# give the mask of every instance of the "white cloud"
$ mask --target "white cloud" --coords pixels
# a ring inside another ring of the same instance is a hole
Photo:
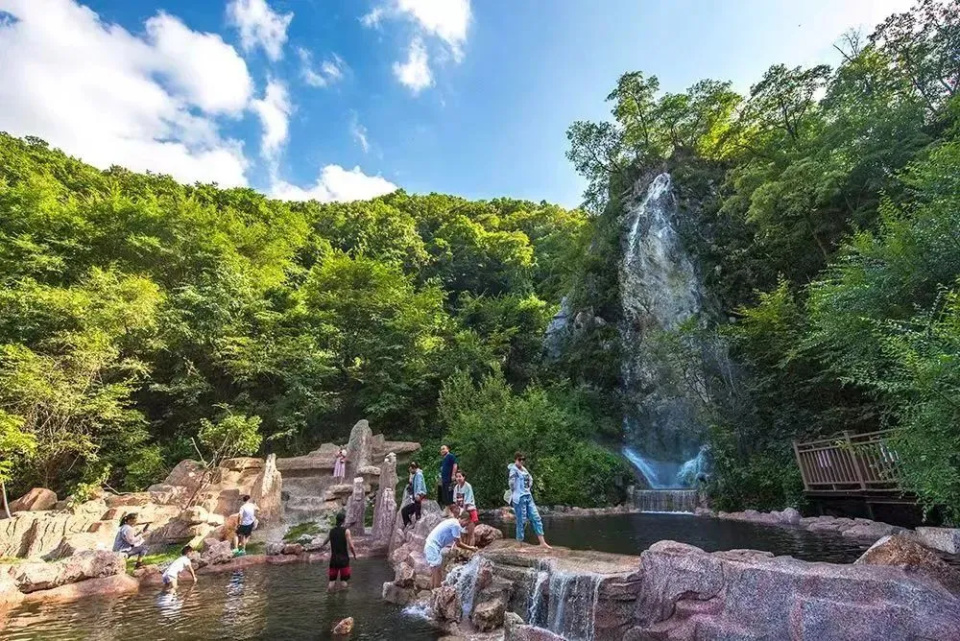
[[[368,28],[378,28],[385,13],[383,7],[378,7],[373,8],[369,13],[364,15],[360,20],[362,25]]]
[[[219,35],[194,33],[178,19],[162,12],[146,21],[146,29],[151,42],[164,65],[164,69],[174,86],[192,102],[208,113],[238,113],[246,107],[252,92],[252,81],[246,65],[235,49],[224,42]],[[203,64],[194,64],[195,60]]]
[[[411,41],[408,51],[408,56],[406,62],[394,62],[393,67],[393,73],[398,80],[415,94],[433,85],[434,83],[425,46],[421,38],[416,37]]]
[[[370,176],[363,173],[359,166],[349,171],[338,165],[328,165],[323,167],[315,185],[305,189],[283,181],[277,181],[272,186],[271,195],[276,198],[299,201],[312,200],[323,202],[347,202],[370,199],[396,190],[397,186],[380,176]]]
[[[370,146],[368,139],[368,133],[366,128],[359,121],[357,114],[353,112],[351,119],[350,132],[354,139],[358,142],[365,153],[369,152]]]
[[[134,36],[120,26],[103,23],[95,12],[70,0],[0,0],[0,9],[14,17],[0,22],[0,129],[19,136],[35,135],[101,168],[116,164],[138,171],[148,170],[165,173],[183,181],[215,181],[226,186],[245,185],[245,162],[241,142],[222,138],[212,113],[233,113],[241,109],[249,95],[251,83],[246,67],[233,50],[216,36],[192,32],[177,20],[161,13],[147,23],[145,37]]]
[[[251,107],[258,115],[261,121],[263,128],[261,151],[264,157],[274,162],[288,139],[289,127],[289,119],[292,112],[292,108],[287,90],[282,82],[272,79],[268,83],[264,98],[253,101]]]
[[[466,42],[468,28],[471,18],[471,11],[470,0],[397,0],[397,10],[415,20],[423,30],[442,39],[451,49],[457,62],[463,58],[462,46]]]
[[[293,18],[293,13],[281,14],[274,12],[265,0],[231,0],[227,7],[227,14],[231,23],[239,29],[242,48],[247,51],[252,50],[258,46],[262,47],[269,59],[275,61],[283,57],[283,46],[287,40],[287,29]]]
[[[342,80],[347,69],[346,63],[335,53],[329,58],[323,61],[317,69],[313,67],[312,55],[306,48],[298,47],[297,52],[301,62],[301,76],[308,85],[316,87],[325,87]]]

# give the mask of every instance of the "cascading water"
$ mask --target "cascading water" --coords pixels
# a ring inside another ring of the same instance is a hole
[[[634,187],[635,196],[625,211],[625,226],[627,230],[619,272],[622,313],[620,331],[623,354],[621,373],[627,408],[624,423],[627,444],[622,451],[654,489],[688,488],[694,485],[705,467],[704,426],[698,411],[708,396],[705,362],[716,355],[716,346],[707,344],[690,331],[702,328],[703,289],[692,261],[682,246],[676,227],[677,202],[669,173],[661,173],[651,182],[644,192],[640,180]]]
[[[462,620],[468,620],[472,613],[477,581],[482,560],[479,556],[474,556],[468,563],[454,568],[446,577],[445,584],[454,586],[460,602]]]

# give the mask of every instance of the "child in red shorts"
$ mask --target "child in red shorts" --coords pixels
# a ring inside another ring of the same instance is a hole
[[[474,532],[476,525],[479,521],[478,511],[475,503],[474,492],[470,483],[466,482],[466,476],[462,469],[458,469],[455,477],[456,483],[454,487],[454,503],[458,505],[461,509],[466,511],[469,517],[466,527],[466,539],[465,543],[469,545],[474,545]]]

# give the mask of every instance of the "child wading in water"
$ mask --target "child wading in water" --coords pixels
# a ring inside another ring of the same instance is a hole
[[[180,573],[188,568],[193,581],[196,584],[196,575],[193,569],[191,560],[188,555],[194,550],[188,545],[182,548],[180,557],[173,561],[163,573],[162,578],[164,588],[168,590],[175,591],[178,586],[178,578]]]
[[[331,529],[321,546],[321,550],[329,542],[331,546],[331,551],[328,574],[328,590],[333,591],[341,587],[339,582],[343,582],[343,588],[349,587],[349,581],[351,577],[350,558],[349,551],[356,560],[357,556],[350,532],[344,527],[345,515],[342,511],[336,515],[335,527]]]

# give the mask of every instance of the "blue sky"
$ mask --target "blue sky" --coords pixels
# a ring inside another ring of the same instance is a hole
[[[665,91],[681,90],[701,78],[729,79],[745,92],[771,63],[806,64],[837,60],[831,45],[849,28],[868,27],[911,4],[908,0],[741,0],[83,0],[0,0],[0,129],[18,135],[36,135],[100,167],[115,164],[170,173],[183,181],[215,180],[225,185],[247,185],[280,197],[340,200],[368,197],[399,186],[416,193],[436,191],[476,198],[511,196],[576,205],[584,185],[565,159],[565,129],[576,119],[604,119],[609,111],[604,99],[621,72],[638,69],[658,76]]]

